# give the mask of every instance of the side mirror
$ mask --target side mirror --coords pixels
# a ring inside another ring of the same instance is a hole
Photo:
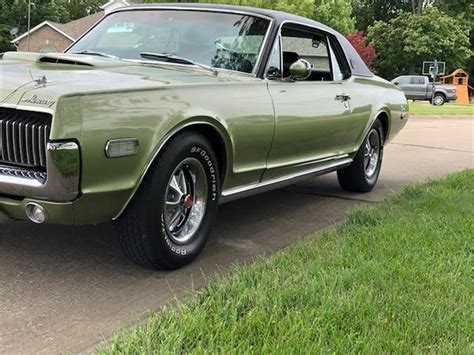
[[[312,66],[307,60],[303,59],[299,59],[290,66],[289,70],[291,79],[296,80],[304,80],[311,76],[312,70]]]
[[[399,81],[395,81],[394,84],[395,85],[399,86],[398,85],[400,84]]]

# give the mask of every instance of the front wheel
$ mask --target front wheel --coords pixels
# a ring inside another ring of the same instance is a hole
[[[444,104],[446,100],[443,94],[437,93],[433,96],[432,104],[436,106],[440,106],[444,105]]]
[[[384,135],[382,125],[380,121],[376,120],[368,133],[364,142],[355,156],[353,162],[347,167],[338,171],[337,174],[340,186],[345,190],[355,192],[368,192],[372,190],[376,184],[381,169],[383,154]]]
[[[119,239],[125,254],[133,261],[144,266],[157,269],[176,269],[189,263],[205,248],[217,211],[219,188],[219,174],[216,157],[210,144],[205,138],[197,134],[186,132],[174,138],[166,147],[143,182],[138,192],[117,224]]]

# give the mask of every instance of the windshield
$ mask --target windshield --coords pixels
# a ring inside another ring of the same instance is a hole
[[[257,63],[259,53],[269,26],[269,20],[245,15],[201,11],[147,10],[119,12],[109,15],[81,39],[68,49],[67,53],[95,52],[114,56],[125,59],[142,60],[151,61],[151,57],[146,59],[142,58],[141,53],[171,54],[198,63],[213,67],[238,71],[252,74]],[[161,60],[156,56],[154,60]]]

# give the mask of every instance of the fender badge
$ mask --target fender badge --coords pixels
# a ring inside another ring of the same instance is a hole
[[[39,98],[37,95],[33,95],[30,97],[24,98],[20,101],[22,102],[39,105],[43,105],[48,107],[49,108],[50,108],[57,102],[53,101]]]

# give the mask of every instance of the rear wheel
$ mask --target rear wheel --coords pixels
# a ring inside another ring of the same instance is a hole
[[[380,120],[376,120],[368,133],[364,142],[355,156],[353,162],[347,167],[338,171],[337,173],[340,186],[345,190],[355,192],[368,192],[372,190],[376,184],[381,169],[383,154],[384,135],[383,127]]]
[[[432,100],[432,104],[438,106],[443,106],[446,100],[444,95],[440,93],[435,93],[435,94]]]
[[[120,242],[125,253],[131,260],[141,265],[158,269],[175,269],[190,263],[205,247],[216,216],[219,190],[219,174],[215,155],[209,142],[202,136],[192,133],[183,133],[176,137],[168,144],[143,182],[138,192],[117,224]]]

